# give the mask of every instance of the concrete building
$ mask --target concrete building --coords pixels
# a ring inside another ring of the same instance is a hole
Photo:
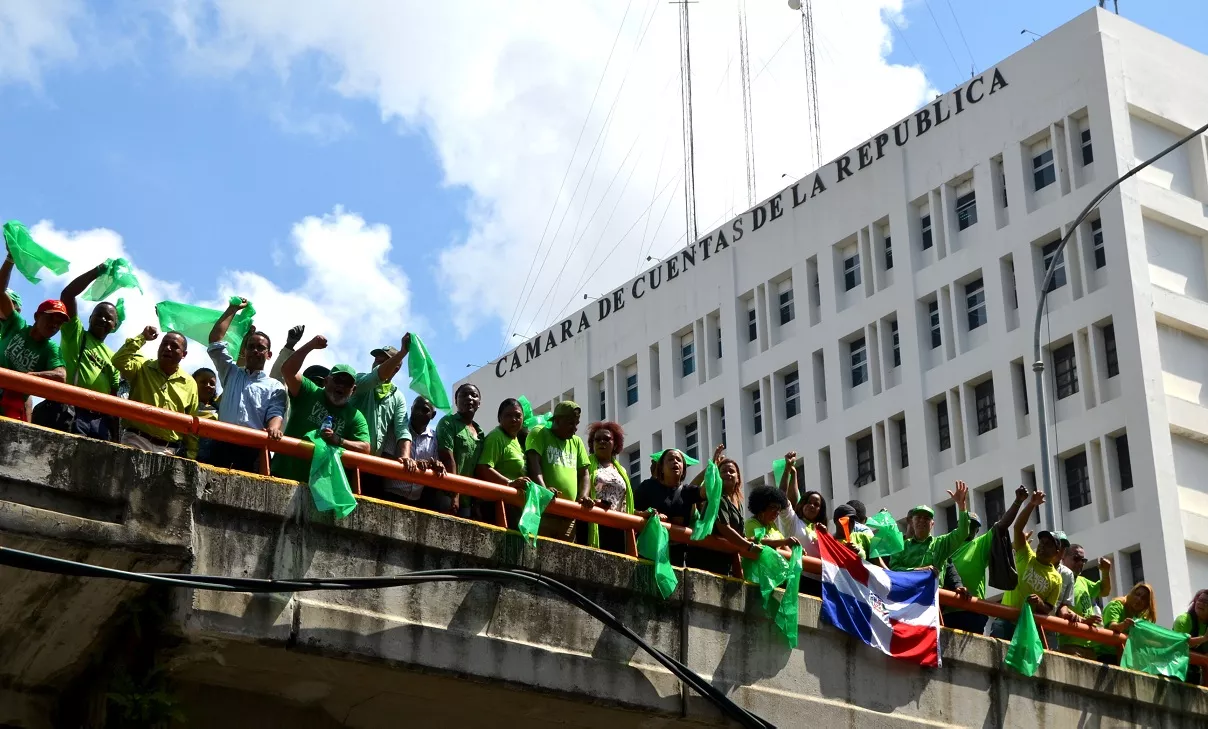
[[[482,425],[493,425],[494,406],[504,397],[525,394],[545,410],[562,397],[578,400],[588,421],[608,417],[624,424],[630,471],[648,473],[645,455],[674,445],[702,459],[723,439],[751,485],[769,479],[772,461],[792,449],[803,457],[803,481],[835,503],[854,498],[901,515],[916,503],[935,504],[939,529],[955,521],[947,491],[958,478],[971,484],[974,508],[988,522],[1000,515],[1017,484],[1035,485],[1039,452],[1031,357],[1032,319],[1044,265],[1053,245],[1091,198],[1114,179],[1208,119],[1208,58],[1115,15],[1092,9],[714,231],[467,378],[484,392]],[[1201,138],[1174,152],[1109,196],[1070,240],[1051,295],[1044,333],[1056,521],[1093,556],[1114,556],[1117,586],[1147,579],[1157,590],[1163,623],[1185,608],[1193,589],[1208,586],[1208,315],[1207,216],[1208,158]]]

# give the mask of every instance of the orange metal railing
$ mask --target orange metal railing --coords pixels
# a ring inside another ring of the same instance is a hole
[[[277,441],[270,440],[265,432],[164,410],[151,406],[0,368],[0,388],[29,394],[181,433],[261,449],[261,473],[268,474],[269,452],[309,459],[313,450],[310,443],[287,437]],[[432,472],[410,472],[394,460],[345,451],[342,462],[354,472],[354,488],[360,496],[359,471],[410,482],[497,503],[496,520],[499,526],[508,527],[504,504],[523,506],[526,497],[518,489],[451,474],[439,476]],[[588,507],[556,497],[546,509],[546,513],[625,530],[627,553],[637,557],[635,534],[646,524],[646,517]],[[1113,647],[1124,646],[1126,635],[1049,616],[1036,616],[1036,624],[1044,631],[1082,638]],[[989,601],[962,597],[948,590],[940,590],[940,605],[1013,621],[1020,615],[1017,609]],[[692,545],[735,554],[739,550],[729,542],[711,536]],[[668,524],[671,541],[690,542],[691,529]],[[803,570],[821,576],[821,560],[806,556],[803,560]],[[1192,652],[1191,663],[1208,667],[1208,656]]]

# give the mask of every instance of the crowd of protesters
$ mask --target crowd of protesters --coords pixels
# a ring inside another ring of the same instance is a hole
[[[475,420],[483,400],[477,386],[463,383],[454,394],[454,411],[439,419],[433,402],[420,395],[408,407],[401,390],[392,382],[408,354],[411,337],[371,350],[372,364],[365,373],[348,364],[303,366],[311,352],[328,347],[326,337],[317,334],[303,344],[304,326],[291,328],[270,372],[264,370],[273,356],[271,336],[252,328],[233,357],[225,336],[247,300],[234,299],[210,331],[207,352],[214,366],[188,374],[180,366],[189,349],[185,335],[148,326],[114,352],[104,341],[119,325],[114,305],[97,303],[84,326],[76,299],[100,275],[101,265],[69,282],[59,298],[38,305],[31,324],[22,319],[20,298],[7,289],[14,264],[11,254],[0,267],[0,367],[177,412],[265,432],[270,440],[316,433],[331,446],[399,461],[410,472],[452,473],[525,490],[531,482],[583,507],[654,517],[684,527],[709,506],[704,467],[689,480],[689,459],[674,447],[652,455],[650,476],[634,486],[619,460],[626,436],[617,422],[590,423],[581,439],[581,408],[572,401],[558,402],[547,422],[526,432],[523,404],[509,397],[497,406],[497,425],[488,432]],[[959,481],[950,495],[958,513],[953,530],[937,535],[932,507],[917,505],[901,521],[905,547],[887,558],[873,556],[871,561],[890,570],[933,570],[958,596],[985,599],[988,573],[1005,563],[1015,575],[1015,587],[1002,593],[1001,603],[1127,634],[1137,619],[1159,622],[1152,586],[1143,582],[1113,593],[1111,560],[1100,557],[1096,582],[1081,574],[1089,561],[1084,549],[1059,531],[1029,532],[1029,520],[1046,495],[1020,486],[1009,509],[982,534],[980,517],[968,510],[969,488]],[[822,492],[800,489],[796,453],[788,452],[779,484],[745,487],[740,467],[719,444],[713,454],[722,488],[712,535],[734,547],[733,553],[674,542],[671,563],[740,578],[762,549],[801,546],[805,555],[819,557],[817,531],[830,531],[860,557],[868,559],[872,534],[865,505],[855,499],[830,511]],[[224,468],[258,473],[261,449],[189,437],[143,422],[119,422],[107,415],[46,400],[31,412],[26,394],[0,390],[0,415],[157,453],[183,456]],[[443,513],[492,522],[503,507],[509,524],[516,524],[518,508],[463,497],[454,492],[361,473],[363,494]],[[548,514],[540,523],[541,536],[626,553],[627,531]],[[1173,619],[1173,630],[1189,635],[1191,650],[1208,654],[1208,588],[1197,592],[1187,610]],[[1117,649],[1086,638],[1049,636],[1048,646],[1088,659],[1117,662]],[[987,616],[949,607],[943,616],[946,626],[978,634],[987,630]],[[272,476],[306,482],[310,465],[305,460],[279,454],[271,460]],[[990,636],[1010,641],[1016,625],[998,617],[988,625]],[[819,596],[821,583],[809,574],[800,591]],[[154,359],[141,354],[146,343],[158,341]],[[1197,670],[1187,680],[1199,682]]]

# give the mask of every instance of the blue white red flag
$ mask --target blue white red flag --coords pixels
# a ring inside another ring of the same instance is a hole
[[[857,637],[889,656],[926,666],[940,666],[939,636],[940,632],[939,586],[937,577],[930,571],[894,572],[863,561],[842,543],[822,530],[817,530],[817,538],[823,570],[822,611],[825,618],[834,626]]]

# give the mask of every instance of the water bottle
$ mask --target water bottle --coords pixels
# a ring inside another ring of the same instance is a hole
[[[327,415],[322,422],[320,427],[320,431],[333,429],[333,419],[331,415]]]

